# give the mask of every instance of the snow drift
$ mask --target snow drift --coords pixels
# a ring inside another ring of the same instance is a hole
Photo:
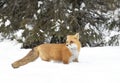
[[[67,65],[60,63],[51,62],[47,62],[40,60],[40,58],[38,59],[34,62],[28,64],[17,69],[13,69],[11,66],[11,63],[21,58],[27,54],[30,49],[20,49],[21,45],[22,44],[19,44],[15,41],[4,40],[3,42],[0,42],[0,67],[1,65],[0,72],[0,83],[41,83],[120,83],[120,55],[119,51],[120,47],[98,47],[90,48],[86,47],[82,48],[80,54],[79,59],[79,63],[74,63],[74,62]]]

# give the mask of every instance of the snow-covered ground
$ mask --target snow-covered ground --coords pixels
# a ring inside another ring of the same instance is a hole
[[[0,83],[120,83],[120,47],[98,47],[90,48],[86,47],[82,48],[80,54],[79,59],[79,63],[71,63],[67,65],[60,63],[49,62],[41,61],[40,58],[38,59],[34,62],[28,64],[17,69],[13,69],[11,66],[11,63],[21,58],[27,54],[30,49],[20,49],[21,45],[14,41],[5,40],[2,42],[0,42]]]

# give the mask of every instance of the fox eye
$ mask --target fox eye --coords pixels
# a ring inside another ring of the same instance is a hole
[[[70,41],[70,43],[73,43],[73,41]]]

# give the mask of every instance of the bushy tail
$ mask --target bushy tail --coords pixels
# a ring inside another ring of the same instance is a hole
[[[17,68],[21,66],[26,65],[26,64],[35,60],[39,57],[39,54],[36,49],[32,49],[26,56],[19,60],[14,62],[12,65],[13,68]]]

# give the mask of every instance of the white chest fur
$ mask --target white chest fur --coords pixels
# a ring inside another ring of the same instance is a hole
[[[72,55],[69,60],[69,62],[72,62],[73,60],[78,59],[79,53],[78,48],[77,50],[77,45],[73,44],[72,44],[68,46],[67,46],[70,51],[72,54]]]
[[[78,50],[73,50],[75,49],[71,50],[70,50],[72,54],[71,58],[70,56],[69,62],[71,62],[76,59],[78,59],[79,54]]]

